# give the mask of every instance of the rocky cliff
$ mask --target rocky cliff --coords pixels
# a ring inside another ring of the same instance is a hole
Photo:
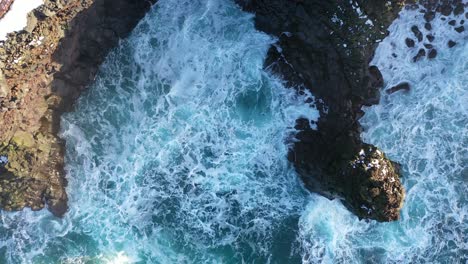
[[[306,89],[310,90],[315,97],[314,105],[319,109],[321,117],[315,125],[306,120],[297,120],[297,127],[300,131],[289,157],[304,181],[307,188],[331,198],[340,197],[348,208],[362,218],[371,218],[380,221],[389,221],[398,219],[404,196],[404,190],[399,178],[399,166],[387,158],[383,152],[374,146],[362,142],[360,136],[361,128],[358,120],[363,115],[362,106],[369,106],[379,102],[379,90],[384,83],[378,67],[368,67],[376,46],[387,34],[386,29],[395,18],[405,3],[401,0],[388,1],[380,0],[372,1],[316,0],[237,0],[246,11],[255,12],[256,28],[278,37],[278,43],[270,49],[265,67],[282,76],[290,86],[302,92]]]
[[[27,27],[21,32],[10,34],[5,42],[0,43],[0,207],[6,210],[19,210],[27,206],[34,210],[39,210],[47,204],[50,211],[59,217],[67,211],[66,179],[64,173],[64,142],[58,136],[61,114],[70,110],[78,96],[94,78],[99,66],[105,58],[109,50],[117,44],[120,38],[127,36],[156,0],[46,0],[44,5],[29,14]]]

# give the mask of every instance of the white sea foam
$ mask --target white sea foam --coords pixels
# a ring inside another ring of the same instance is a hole
[[[304,103],[311,95],[300,96],[292,89],[286,89],[279,80],[262,69],[267,50],[274,39],[254,29],[252,15],[241,12],[232,1],[222,0],[195,1],[191,0],[161,0],[127,40],[109,56],[92,88],[80,99],[76,112],[64,117],[62,135],[67,141],[67,168],[69,183],[70,210],[62,220],[53,219],[47,212],[4,214],[4,232],[13,234],[6,244],[8,260],[40,263],[57,261],[78,262],[89,259],[102,263],[123,256],[132,262],[151,263],[177,263],[200,262],[206,263],[267,261],[274,254],[287,259],[289,249],[282,244],[287,236],[294,242],[294,234],[289,236],[291,217],[297,220],[305,202],[306,195],[298,178],[286,158],[289,138],[294,131],[295,120],[300,117],[317,120],[317,111]]]
[[[403,164],[403,180],[407,193],[401,221],[391,223],[380,223],[360,221],[337,202],[318,197],[314,198],[301,218],[299,235],[304,263],[465,263],[468,259],[468,247],[466,235],[468,231],[467,217],[468,205],[467,177],[468,169],[468,57],[467,34],[457,32],[447,23],[452,19],[456,19],[458,24],[463,18],[448,17],[444,22],[438,14],[432,23],[433,45],[438,51],[438,56],[432,60],[425,58],[414,64],[412,58],[427,40],[410,49],[405,44],[405,37],[414,37],[410,29],[416,23],[425,35],[423,14],[418,11],[404,10],[390,28],[390,35],[379,45],[372,63],[380,68],[386,82],[386,89],[403,81],[410,82],[411,92],[399,92],[389,95],[383,93],[380,104],[365,109],[366,114],[361,121],[365,129],[362,139],[379,146],[394,160]],[[457,45],[451,49],[446,46],[449,40],[457,41]]]
[[[8,33],[21,30],[27,25],[27,14],[35,8],[43,4],[43,0],[15,0],[12,5],[9,12],[0,20],[0,40],[5,40]]]

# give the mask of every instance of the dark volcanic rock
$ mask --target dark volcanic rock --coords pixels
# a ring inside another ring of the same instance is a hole
[[[411,27],[411,30],[415,36],[418,40],[419,42],[423,40],[423,35],[422,33],[416,25],[415,25]]]
[[[437,50],[435,49],[431,49],[428,54],[428,58],[431,59],[435,58],[437,55]]]
[[[387,95],[388,94],[391,94],[401,90],[405,91],[409,91],[410,90],[410,86],[409,83],[405,82],[403,82],[386,90]]]
[[[424,16],[424,17],[427,22],[431,22],[435,17],[435,12],[431,11],[429,11],[425,13]]]
[[[20,210],[27,206],[34,210],[40,210],[47,204],[49,210],[56,216],[61,216],[66,212],[68,199],[65,190],[66,184],[64,168],[64,141],[57,136],[60,129],[60,117],[63,112],[70,110],[79,95],[93,79],[109,50],[117,44],[120,38],[127,36],[137,23],[151,7],[151,2],[144,0],[46,0],[44,4],[28,16],[28,25],[24,31],[10,35],[0,48],[0,156],[9,159],[0,169],[0,207],[5,210]],[[21,58],[21,63],[15,63],[15,58]]]
[[[455,46],[456,44],[457,43],[451,40],[449,40],[447,44],[449,48],[451,48]]]
[[[381,151],[362,142],[360,136],[361,127],[358,120],[363,114],[361,106],[379,103],[379,90],[383,83],[381,74],[377,67],[368,67],[378,42],[387,35],[386,29],[396,16],[402,6],[402,1],[393,1],[387,6],[388,1],[379,0],[375,1],[331,1],[315,0],[296,2],[285,0],[236,0],[243,8],[256,14],[255,20],[257,29],[279,37],[278,43],[269,52],[264,65],[286,79],[288,85],[298,90],[309,89],[316,98],[315,104],[320,112],[321,116],[317,124],[318,130],[314,130],[298,119],[298,128],[302,129],[296,136],[298,140],[289,154],[289,158],[294,164],[308,189],[322,194],[328,197],[341,197],[348,208],[362,218],[371,218],[380,221],[389,221],[397,219],[404,195],[395,164],[388,160]],[[363,151],[368,158],[377,155],[388,170],[383,174],[367,168],[352,165]],[[356,12],[357,6],[367,17],[363,18]],[[366,22],[368,18],[372,22],[373,26]],[[396,191],[391,194],[393,186]]]
[[[432,30],[432,26],[431,23],[427,22],[427,24],[426,22],[424,26],[425,28],[425,29],[429,31]]]
[[[426,37],[430,42],[434,42],[432,41],[436,38],[434,36],[429,34],[429,35],[426,36]]]
[[[423,57],[426,55],[426,51],[424,49],[420,49],[417,54],[413,57],[413,62],[417,62],[418,61]]]
[[[406,37],[405,42],[408,47],[414,47],[415,45],[415,43],[413,39],[407,38]]]
[[[455,29],[458,33],[462,33],[465,29],[464,30],[464,26],[458,26],[460,27],[456,27]]]
[[[450,4],[447,4],[443,5],[440,9],[441,14],[443,15],[448,16],[452,13],[453,9],[453,8]]]
[[[378,67],[373,65],[369,67],[369,74],[371,78],[371,85],[374,87],[383,87],[384,83],[383,77]]]
[[[434,47],[432,46],[434,45],[425,43],[424,46],[426,49],[431,49]]]
[[[464,5],[462,3],[458,3],[454,10],[454,15],[458,15],[457,16],[463,13],[464,11]],[[467,16],[467,14],[464,15]]]

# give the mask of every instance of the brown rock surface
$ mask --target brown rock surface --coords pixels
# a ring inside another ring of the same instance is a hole
[[[33,11],[28,18],[27,31],[10,34],[5,42],[0,42],[0,159],[7,162],[0,163],[0,207],[6,210],[19,210],[27,206],[36,211],[47,204],[50,211],[59,217],[67,211],[66,181],[64,170],[64,142],[58,136],[61,114],[70,110],[81,92],[94,78],[99,66],[103,61],[109,50],[117,44],[119,39],[126,36],[151,6],[151,2],[143,0],[46,0],[44,5]]]

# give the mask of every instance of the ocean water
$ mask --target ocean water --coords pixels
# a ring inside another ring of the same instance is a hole
[[[110,54],[92,86],[80,99],[74,112],[63,116],[61,136],[68,142],[66,158],[70,210],[62,220],[45,211],[0,212],[0,263],[355,263],[466,263],[468,258],[467,239],[468,124],[467,57],[466,34],[448,31],[446,22],[437,17],[434,24],[435,44],[444,48],[449,37],[459,43],[452,49],[440,48],[437,59],[410,63],[417,49],[409,51],[404,46],[404,38],[410,34],[410,26],[414,23],[423,24],[422,16],[416,11],[404,11],[391,28],[391,35],[380,44],[372,63],[380,67],[389,87],[402,81],[410,82],[413,90],[383,96],[380,105],[367,108],[362,123],[365,128],[363,139],[380,146],[395,160],[403,164],[403,182],[408,191],[401,221],[390,223],[360,221],[339,203],[307,192],[286,158],[289,144],[293,141],[295,118],[317,119],[319,113],[305,103],[312,95],[298,95],[262,68],[268,47],[276,40],[255,30],[252,15],[244,13],[230,0],[160,0],[127,40],[123,40],[117,49]]]

